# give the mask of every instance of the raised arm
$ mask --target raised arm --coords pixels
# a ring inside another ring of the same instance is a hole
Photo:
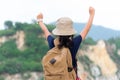
[[[84,40],[90,29],[92,25],[93,20],[95,12],[95,9],[92,7],[90,7],[89,10],[89,15],[90,13],[89,19],[85,27],[80,34],[82,38],[82,40]]]
[[[47,38],[50,34],[51,34],[44,23],[43,22],[43,14],[41,13],[37,16],[37,20],[39,25],[44,33],[46,40]]]

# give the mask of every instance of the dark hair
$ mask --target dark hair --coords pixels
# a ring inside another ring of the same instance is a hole
[[[73,45],[73,40],[72,42],[73,38],[73,35],[69,35],[71,36],[59,36],[59,41],[58,48],[61,49],[62,47],[71,48]]]

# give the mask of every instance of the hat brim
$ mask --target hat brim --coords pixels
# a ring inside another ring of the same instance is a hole
[[[52,33],[55,35],[64,35],[62,36],[66,35],[64,36],[68,35],[72,35],[76,34],[76,30],[72,29],[68,30],[64,31],[66,30],[59,30],[55,28],[56,29],[53,29]]]

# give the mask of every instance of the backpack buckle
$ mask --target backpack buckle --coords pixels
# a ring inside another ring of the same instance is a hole
[[[70,72],[74,69],[72,67],[68,67],[68,72]]]

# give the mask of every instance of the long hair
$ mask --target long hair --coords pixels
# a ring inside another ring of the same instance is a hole
[[[61,49],[62,47],[71,48],[73,45],[73,40],[72,42],[73,38],[73,35],[69,35],[71,36],[59,36],[59,41],[58,48]]]

